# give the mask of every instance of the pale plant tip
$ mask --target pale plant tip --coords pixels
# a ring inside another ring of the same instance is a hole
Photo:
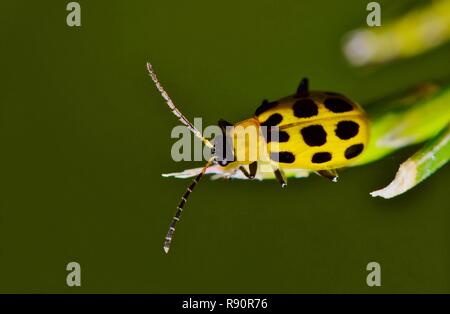
[[[169,250],[169,247],[165,246],[163,248],[166,254],[168,254]]]
[[[417,166],[415,162],[411,161],[405,161],[400,167],[393,181],[389,185],[384,188],[370,193],[371,197],[382,197],[386,199],[392,198],[396,196],[405,192],[411,188],[416,184]]]

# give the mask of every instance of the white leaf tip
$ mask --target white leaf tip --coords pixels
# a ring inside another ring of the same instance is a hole
[[[399,168],[393,181],[387,186],[382,189],[377,190],[370,193],[371,197],[382,197],[386,199],[392,198],[405,192],[414,186],[416,181],[417,171],[417,166],[415,162],[411,161],[405,161]]]

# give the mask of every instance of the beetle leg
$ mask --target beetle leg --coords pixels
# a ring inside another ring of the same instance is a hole
[[[287,182],[284,174],[281,169],[277,168],[278,169],[274,169],[274,173],[277,180],[283,189],[287,184]]]
[[[250,176],[252,179],[255,178],[257,171],[258,167],[258,163],[259,162],[255,161],[253,162],[249,165],[250,175]]]
[[[246,177],[249,179],[252,179],[250,176],[249,172],[247,170],[244,166],[240,166],[239,169],[244,175]]]
[[[332,169],[328,170],[320,170],[316,172],[317,174],[330,180],[333,182],[337,182],[339,176],[337,170],[335,169]]]
[[[244,166],[240,166],[239,169],[248,179],[254,179],[257,171],[257,162],[255,161],[250,164],[249,167],[250,172],[248,172],[246,168]]]

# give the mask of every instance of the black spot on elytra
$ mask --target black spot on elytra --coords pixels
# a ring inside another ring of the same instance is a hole
[[[315,104],[313,100],[306,98],[299,100],[295,102],[293,106],[294,116],[300,118],[307,118],[315,116],[318,114],[318,108],[316,104]]]
[[[312,163],[318,163],[318,164],[327,162],[331,160],[332,158],[332,157],[331,153],[327,152],[318,152],[313,155],[312,160],[311,158]]]
[[[277,113],[276,113],[274,114],[273,114],[265,121],[260,124],[263,126],[269,127],[271,126],[275,126],[277,125],[283,120],[283,116],[281,114]]]
[[[339,113],[346,112],[353,110],[353,105],[344,100],[340,98],[336,98],[332,97],[334,98],[327,98],[324,102],[325,107],[329,110],[335,113]]]
[[[266,143],[273,142],[288,142],[290,137],[288,133],[284,131],[274,131],[270,129],[272,128],[267,128],[267,130],[265,131],[263,131],[263,135],[266,141]]]
[[[258,116],[265,112],[266,111],[271,109],[278,105],[278,102],[276,101],[272,102],[264,101],[263,102],[257,109],[256,108],[255,115]]]
[[[292,163],[295,161],[295,157],[294,154],[288,151],[283,151],[279,152],[274,152],[270,153],[270,158],[275,161],[277,162],[284,163]]]
[[[327,134],[323,127],[320,125],[312,125],[301,129],[301,131],[300,131],[305,142],[308,146],[321,146],[326,143]]]
[[[349,147],[345,150],[345,154],[344,154],[346,159],[351,159],[359,155],[363,151],[364,147],[364,146],[361,142],[360,144],[356,144]]]
[[[357,135],[359,131],[359,124],[353,121],[342,121],[337,124],[337,128],[335,129],[335,133],[340,139],[345,140],[352,138]]]
[[[280,131],[278,135],[279,138],[278,139],[279,142],[288,142],[289,140],[289,135],[288,133],[284,131]]]

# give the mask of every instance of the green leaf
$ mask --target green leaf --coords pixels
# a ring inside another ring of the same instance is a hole
[[[438,136],[427,144],[410,158],[401,165],[393,181],[389,185],[384,188],[371,193],[372,196],[379,196],[385,198],[392,198],[409,190],[430,176],[446,163],[450,160],[450,125],[448,125]]]
[[[367,109],[371,123],[371,132],[369,144],[364,154],[356,161],[355,165],[365,164],[380,159],[389,154],[399,149],[410,145],[419,143],[433,137],[446,127],[450,120],[450,86],[443,88],[427,84],[413,90],[399,97],[389,100],[382,100],[371,105]]]

